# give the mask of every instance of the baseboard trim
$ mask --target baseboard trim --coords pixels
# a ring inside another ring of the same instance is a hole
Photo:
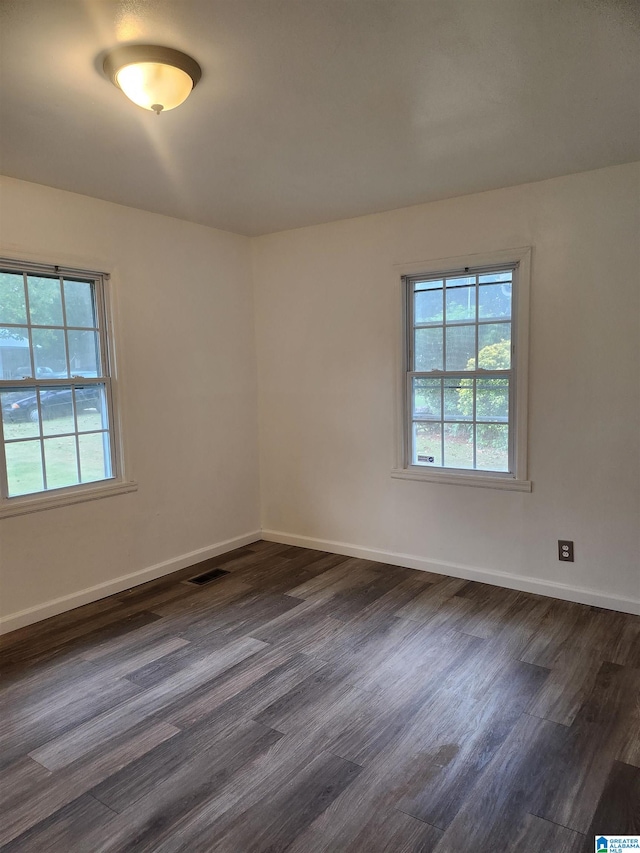
[[[342,542],[289,534],[283,531],[258,530],[193,551],[123,576],[0,618],[0,636],[18,629],[185,568],[191,565],[263,539],[268,541],[362,558],[466,579],[632,614],[640,616],[640,600],[606,594],[593,589],[574,587],[564,584],[442,561],[433,561],[407,554],[373,549]]]
[[[0,635],[7,633],[122,591],[158,578],[202,561],[255,542],[262,538],[261,530],[253,532],[217,543],[156,564],[146,568],[91,587],[0,618]]]
[[[611,595],[592,589],[576,587],[550,581],[545,581],[531,577],[496,571],[442,561],[431,561],[411,555],[367,548],[342,542],[289,534],[281,531],[263,529],[262,538],[267,541],[325,551],[426,571],[442,574],[550,597],[632,614],[640,615],[640,600]]]

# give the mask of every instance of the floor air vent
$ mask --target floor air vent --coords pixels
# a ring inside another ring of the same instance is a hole
[[[221,569],[214,569],[210,571],[189,579],[187,582],[196,585],[204,585],[214,580],[225,576],[230,573]]]

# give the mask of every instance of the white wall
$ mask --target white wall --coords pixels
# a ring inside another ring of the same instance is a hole
[[[256,380],[249,240],[240,236],[24,182],[1,179],[1,254],[94,269],[110,269],[119,307],[118,353],[121,357],[122,395],[127,424],[125,439],[139,489],[133,493],[2,520],[0,524],[0,613],[4,616],[35,608],[32,612],[4,622],[9,629],[122,588],[121,577],[152,568],[123,586],[178,568],[181,556],[205,548],[201,560],[220,543],[259,531]],[[82,593],[102,583],[101,591]]]
[[[111,270],[118,298],[127,445],[139,491],[0,521],[0,611],[5,631],[174,569],[254,537],[262,524],[268,537],[389,558],[401,562],[633,610],[640,606],[640,285],[640,165],[629,165],[248,240],[231,234],[15,180],[1,179],[1,252],[5,255]],[[532,244],[529,460],[532,494],[393,480],[398,291],[392,265]],[[261,510],[259,506],[254,308],[251,285],[252,252],[259,384]],[[576,564],[557,562],[556,539],[575,539]]]
[[[252,243],[256,309],[259,388],[262,525],[268,537],[358,553],[357,548],[417,557],[409,566],[436,562],[441,570],[628,609],[640,607],[640,285],[640,165],[628,165],[257,238]],[[532,494],[392,479],[399,291],[391,265],[525,246],[533,246],[532,271],[529,419],[529,475],[534,484]],[[559,564],[556,551],[558,538],[575,540],[576,563]]]

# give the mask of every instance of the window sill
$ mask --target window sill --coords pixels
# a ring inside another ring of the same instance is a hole
[[[18,498],[8,499],[4,505],[0,506],[0,519],[11,517],[108,497],[137,491],[138,484],[132,481],[124,483],[120,481],[98,486],[94,484],[85,488],[81,487],[77,489],[63,490]]]
[[[460,485],[525,492],[532,492],[532,481],[515,479],[510,477],[499,477],[438,471],[431,469],[422,470],[393,468],[391,472],[391,477],[397,479],[422,481],[452,485]]]

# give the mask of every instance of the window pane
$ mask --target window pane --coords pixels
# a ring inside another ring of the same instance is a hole
[[[459,287],[467,285],[475,285],[475,278],[474,274],[469,276],[464,276],[446,279],[446,288],[452,288]]]
[[[476,291],[475,287],[462,287],[454,289],[447,287],[446,296],[446,317],[447,323],[462,320],[475,320],[476,314]]]
[[[78,484],[76,442],[75,437],[69,436],[60,438],[50,438],[44,440],[45,463],[48,489],[58,488]]]
[[[476,428],[477,454],[476,464],[478,469],[506,472],[509,470],[508,459],[508,426],[500,424],[478,424]]]
[[[3,423],[10,423],[14,425],[21,425],[20,430],[14,430],[13,438],[28,437],[39,435],[40,431],[37,391],[35,387],[25,387],[18,391],[10,391],[6,393],[6,399],[3,395]],[[33,425],[26,430],[25,424]],[[5,432],[5,438],[9,437]]]
[[[33,325],[50,326],[61,326],[63,322],[60,282],[58,278],[28,276],[28,287],[30,320]]]
[[[512,270],[507,270],[509,271],[498,272],[482,275],[479,276],[479,283],[498,282],[510,282],[512,279]]]
[[[35,437],[40,435],[37,406],[36,388],[22,388],[21,389],[3,391],[0,395],[2,410],[3,427],[5,440]]]
[[[438,423],[414,423],[413,428],[413,463],[420,465],[429,465],[442,466],[441,449],[441,425]]]
[[[474,325],[466,325],[468,326],[447,327],[446,332],[446,346],[447,350],[446,359],[447,363],[446,370],[474,370],[476,366],[475,359],[475,348],[476,342]]]
[[[100,385],[76,386],[75,393],[76,407],[77,411],[78,431],[83,432],[107,429],[108,425],[107,408],[105,398],[105,385]]]
[[[443,332],[442,327],[437,328],[415,329],[415,354],[414,358],[416,371],[442,370],[443,364]]]
[[[422,378],[413,378],[413,411],[414,417],[425,418],[441,419],[441,384],[442,380],[438,379]]]
[[[0,323],[23,324],[27,323],[24,283],[22,275],[5,272],[0,272]]]
[[[13,496],[40,491],[44,489],[42,470],[41,449],[40,440],[20,442],[5,444],[9,496]]]
[[[109,454],[108,436],[105,432],[87,435],[79,435],[81,477],[82,483],[105,479],[111,476],[111,470]]]
[[[12,379],[19,379],[32,374],[28,336],[28,330],[24,327],[0,327],[0,378],[7,380]]]
[[[463,420],[472,419],[473,413],[473,405],[469,409],[465,404],[464,393],[467,389],[468,384],[471,395],[473,394],[473,380],[462,377],[448,377],[444,382],[444,420]]]
[[[478,327],[478,367],[486,369],[509,369],[511,365],[511,323],[502,323],[500,324],[483,324]]]
[[[467,377],[460,377],[457,382],[458,387],[456,392],[457,396],[457,406],[460,413],[460,419],[469,420],[473,419],[474,405],[474,398],[475,380]]]
[[[414,282],[414,291],[417,292],[422,290],[435,289],[443,289],[443,279],[438,279],[440,280],[424,281]]]
[[[91,282],[64,280],[64,289],[66,321],[68,326],[97,327],[93,290]]]
[[[509,377],[499,377],[497,378],[478,378],[476,386],[476,419],[507,422],[509,410]]]
[[[66,363],[66,359],[64,331],[46,328],[32,329],[32,337],[36,367],[38,378],[68,378]]]
[[[56,435],[75,432],[75,424],[73,406],[73,396],[71,387],[66,386],[62,387],[40,389],[40,401],[44,435]]]
[[[458,468],[473,468],[473,426],[470,424],[444,424],[444,464],[447,467]]]
[[[415,294],[414,313],[414,322],[418,324],[432,322],[442,322],[443,318],[443,290],[426,290]]]
[[[505,284],[484,285],[479,287],[479,319],[498,318],[511,318],[511,304],[512,294],[511,283]]]
[[[95,377],[101,374],[99,367],[99,340],[97,332],[71,330],[67,332],[68,338],[69,353],[71,376]]]

